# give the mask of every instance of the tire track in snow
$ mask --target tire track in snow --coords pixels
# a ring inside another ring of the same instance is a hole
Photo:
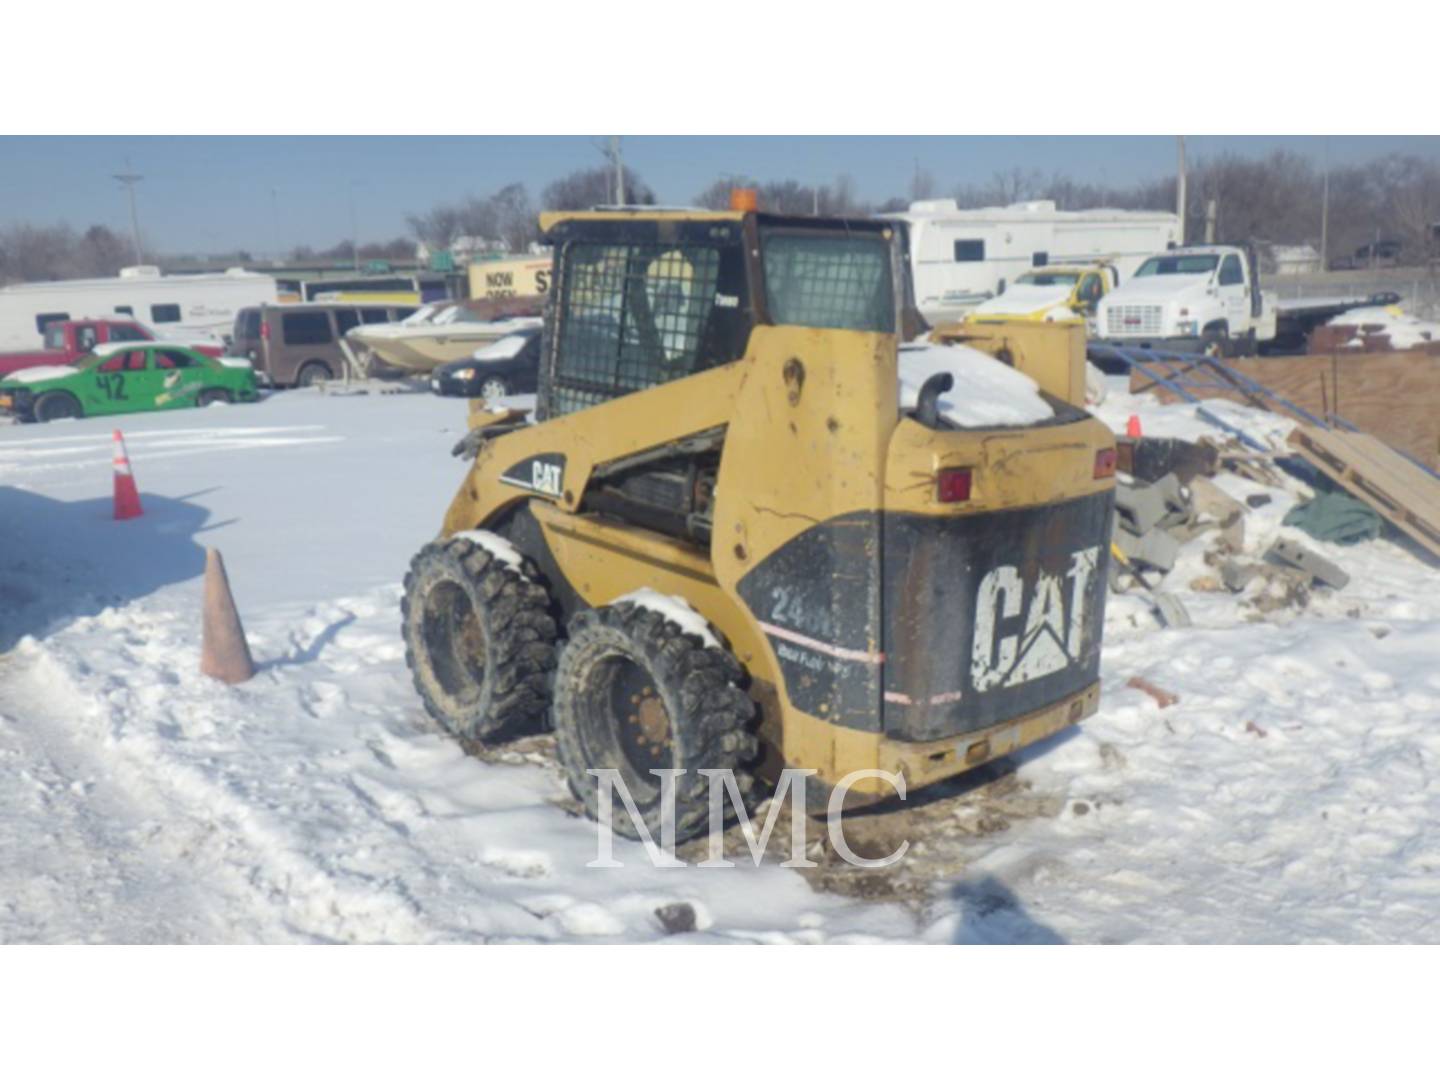
[[[77,941],[148,942],[214,940],[224,929],[211,919],[190,876],[153,847],[156,806],[146,804],[108,775],[108,765],[84,739],[76,739],[72,696],[65,692],[63,673],[44,654],[20,655],[0,655],[0,764],[8,777],[0,792],[0,941],[60,942]]]
[[[324,424],[294,426],[191,429],[163,429],[136,431],[125,436],[131,462],[137,464],[209,453],[337,443],[344,441],[344,436],[320,434],[326,430]],[[71,437],[27,439],[22,442],[0,443],[0,476],[11,482],[31,476],[73,470],[94,470],[106,468],[112,460],[112,434],[97,434]]]
[[[142,677],[133,684],[117,674],[98,679],[99,687],[78,685],[65,668],[78,668],[70,657],[56,658],[45,645],[27,644],[7,657],[18,668],[7,681],[6,714],[21,717],[27,728],[54,733],[69,728],[70,758],[62,774],[99,777],[105,796],[105,824],[50,782],[49,788],[58,807],[56,835],[72,850],[58,858],[64,865],[110,867],[132,887],[110,891],[111,905],[86,900],[82,882],[59,880],[55,887],[68,895],[65,908],[96,913],[95,935],[102,940],[235,940],[427,941],[413,904],[396,893],[346,887],[289,843],[283,825],[269,821],[269,807],[251,800],[245,784],[215,761],[195,763],[176,750],[222,725],[244,725],[233,702],[207,711],[199,700],[210,686],[186,687],[173,669],[177,654],[194,661],[194,650],[176,647],[164,620],[131,609],[97,616],[95,621],[122,623],[128,664],[105,664],[110,671],[138,670]],[[44,739],[12,748],[38,775],[51,767]],[[172,916],[151,906],[151,896],[180,893],[173,913],[196,924],[178,933]],[[31,915],[36,927],[45,925],[49,917],[44,911]],[[35,819],[18,806],[10,821]]]

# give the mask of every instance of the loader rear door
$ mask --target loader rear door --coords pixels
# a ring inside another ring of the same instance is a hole
[[[585,233],[562,243],[558,256],[558,300],[541,379],[539,413],[543,420],[670,381],[737,358],[743,351],[751,320],[738,223],[670,223],[662,230],[656,222],[588,222]]]

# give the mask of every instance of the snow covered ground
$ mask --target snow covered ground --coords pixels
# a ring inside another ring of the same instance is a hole
[[[686,900],[698,914],[692,941],[1440,941],[1440,573],[1389,540],[1336,549],[1299,537],[1352,572],[1350,587],[1260,619],[1249,597],[1187,589],[1208,572],[1194,544],[1167,582],[1196,616],[1192,630],[1158,630],[1139,598],[1110,597],[1101,714],[1024,754],[1014,775],[952,785],[884,821],[913,848],[883,889],[847,888],[782,867],[653,869],[638,845],[614,841],[624,869],[594,869],[596,826],[573,815],[541,739],[477,760],[436,731],[411,691],[398,630],[399,582],[412,552],[432,536],[464,469],[447,451],[464,430],[464,405],[427,396],[335,397],[292,391],[253,405],[134,417],[122,422],[147,515],[127,523],[110,521],[110,423],[89,421],[0,429],[0,768],[0,941],[300,941],[656,940],[666,936],[655,909]],[[200,577],[206,545],[222,549],[261,673],[233,688],[198,675]],[[1136,412],[1149,434],[1215,434],[1191,409],[1131,398],[1115,379],[1100,415],[1118,429]],[[1247,520],[1247,548],[1263,549],[1304,486],[1291,480]],[[1124,683],[1138,673],[1181,697],[1167,710]],[[1258,435],[1282,436],[1285,424],[1235,408],[1232,414]],[[1237,496],[1263,489],[1229,476],[1220,483]]]

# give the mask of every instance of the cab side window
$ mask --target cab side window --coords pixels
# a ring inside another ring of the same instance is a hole
[[[1230,254],[1223,260],[1219,274],[1218,282],[1220,286],[1239,285],[1244,283],[1244,274],[1238,255]]]
[[[1078,298],[1085,306],[1094,306],[1102,298],[1102,283],[1100,277],[1095,274],[1088,274],[1083,279],[1078,294]]]
[[[83,353],[91,352],[97,343],[97,328],[93,325],[83,325],[76,328],[76,341],[78,349]]]
[[[194,366],[194,360],[190,355],[173,350],[155,350],[154,355],[154,366],[158,369],[164,370],[189,368]]]

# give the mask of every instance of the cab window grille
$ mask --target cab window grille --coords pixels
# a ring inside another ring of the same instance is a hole
[[[567,247],[562,278],[565,317],[559,328],[555,368],[549,391],[547,415],[560,415],[694,373],[711,362],[704,349],[707,327],[716,306],[721,254],[716,248],[694,245],[573,243]]]
[[[891,273],[891,250],[887,243],[877,238],[828,235],[809,235],[799,232],[767,231],[762,236],[766,304],[774,324],[892,333],[895,327],[895,302]]]

